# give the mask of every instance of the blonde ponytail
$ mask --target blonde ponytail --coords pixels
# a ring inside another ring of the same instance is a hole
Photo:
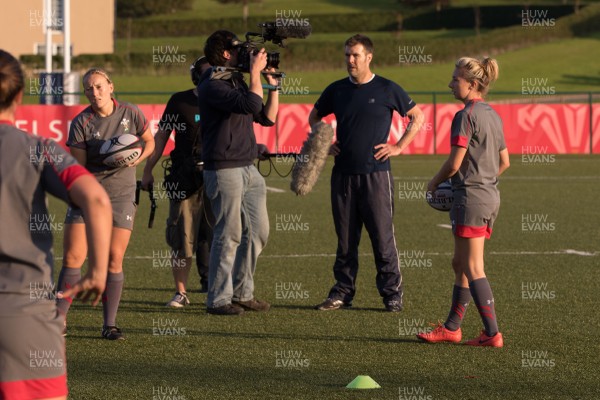
[[[463,57],[456,61],[455,67],[461,69],[463,78],[468,81],[477,83],[479,91],[484,95],[486,95],[489,89],[491,84],[497,80],[499,75],[499,68],[496,60],[488,57],[481,60],[468,57]]]

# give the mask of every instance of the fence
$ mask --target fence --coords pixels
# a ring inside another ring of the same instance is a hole
[[[600,154],[600,106],[597,102],[600,98],[600,92],[558,93],[543,97],[522,97],[514,99],[515,92],[495,92],[489,101],[503,120],[505,137],[510,153],[522,154]],[[447,92],[419,92],[410,94],[416,99],[422,100],[424,96],[431,96],[431,103],[417,101],[425,114],[425,122],[420,132],[406,150],[404,154],[446,154],[450,151],[449,137],[452,118],[463,106],[457,102],[439,102],[439,98],[451,100]],[[258,142],[265,143],[272,152],[298,152],[308,132],[308,115],[312,107],[312,103],[299,104],[281,104],[277,124],[269,128],[256,125],[255,130]],[[49,137],[64,145],[70,122],[85,106],[39,105],[23,105],[17,111],[17,126],[34,134]],[[140,109],[150,121],[152,132],[156,132],[165,104],[140,104]],[[405,129],[407,120],[394,113],[389,139],[391,143],[398,141]],[[141,96],[155,95],[159,92],[149,93],[119,93],[117,99],[137,100]],[[335,126],[336,122],[332,115],[324,119]],[[171,93],[158,93],[167,99]],[[167,147],[166,152],[172,150],[172,141]]]

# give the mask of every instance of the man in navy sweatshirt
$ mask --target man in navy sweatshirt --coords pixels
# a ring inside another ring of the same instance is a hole
[[[209,263],[209,287],[207,301],[207,312],[216,315],[238,315],[246,311],[268,311],[270,304],[254,299],[254,275],[257,259],[266,244],[269,232],[269,223],[266,205],[266,182],[252,163],[264,146],[257,145],[253,127],[253,121],[265,126],[274,126],[278,110],[278,90],[270,90],[264,105],[261,72],[274,72],[273,68],[266,71],[267,55],[264,49],[250,55],[249,85],[245,82],[241,73],[232,69],[238,65],[238,55],[241,42],[232,32],[220,30],[213,33],[206,41],[204,52],[213,69],[203,75],[198,86],[204,168],[205,193],[210,201],[215,220],[213,238]],[[276,87],[277,81],[272,75],[264,75],[268,84]]]
[[[319,98],[309,116],[309,125],[314,126],[329,114],[334,114],[337,122],[337,140],[330,151],[336,156],[331,178],[331,197],[333,218],[338,239],[336,258],[333,269],[336,282],[331,289],[326,300],[315,308],[324,311],[350,307],[356,292],[356,282],[359,265],[359,246],[363,225],[367,231],[371,240],[377,272],[376,285],[387,311],[398,312],[403,309],[403,286],[393,224],[394,202],[393,179],[389,157],[400,155],[407,147],[419,131],[423,121],[423,112],[399,85],[372,72],[370,66],[373,56],[373,44],[369,37],[358,34],[345,41],[345,57],[348,76],[329,85]],[[402,136],[395,144],[388,143],[392,119],[394,111],[411,120]]]

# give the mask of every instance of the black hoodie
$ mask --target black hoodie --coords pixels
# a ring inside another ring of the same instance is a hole
[[[204,168],[208,170],[215,170],[248,166],[252,164],[257,155],[257,147],[255,135],[253,129],[253,121],[265,126],[273,126],[274,122],[269,120],[264,111],[264,106],[261,97],[251,92],[243,79],[243,74],[236,72],[222,72],[212,69],[202,75],[198,88],[198,100],[202,133],[202,158],[204,162]]]

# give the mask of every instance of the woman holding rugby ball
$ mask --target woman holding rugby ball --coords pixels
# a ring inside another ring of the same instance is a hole
[[[445,324],[439,324],[432,332],[416,335],[419,339],[431,343],[444,342],[459,343],[462,338],[460,326],[471,298],[473,298],[484,324],[484,329],[479,337],[466,342],[467,345],[478,346],[503,347],[503,338],[497,326],[493,293],[484,271],[484,241],[490,238],[494,221],[499,211],[500,198],[497,186],[498,178],[509,166],[509,157],[504,138],[502,122],[498,115],[483,99],[492,83],[498,78],[498,66],[496,60],[488,58],[481,60],[465,57],[458,59],[449,86],[455,98],[463,102],[465,107],[455,114],[451,128],[451,151],[449,157],[429,183],[427,190],[433,193],[443,181],[451,178],[454,201],[450,211],[455,247],[452,265],[455,275],[451,309]]]
[[[135,105],[123,102],[117,102],[112,96],[114,89],[111,79],[103,69],[94,68],[87,71],[83,77],[83,87],[90,106],[77,115],[70,127],[67,144],[71,149],[71,154],[94,175],[109,195],[113,209],[113,225],[106,288],[102,296],[104,324],[102,330],[102,337],[111,340],[124,339],[121,331],[116,325],[116,316],[121,296],[124,278],[122,264],[132,231],[136,207],[135,201],[136,175],[135,167],[143,160],[151,155],[154,149],[154,140],[145,117]],[[85,222],[80,210],[76,208],[69,208],[66,216],[64,236],[64,255],[63,264],[58,283],[58,290],[62,292],[80,279],[81,267],[85,260],[88,246],[85,237]],[[111,167],[103,163],[105,157],[100,150],[104,143],[113,138],[125,134],[138,136],[145,145],[139,158],[133,162],[122,167]],[[59,311],[66,316],[73,299],[65,298],[57,301]]]

